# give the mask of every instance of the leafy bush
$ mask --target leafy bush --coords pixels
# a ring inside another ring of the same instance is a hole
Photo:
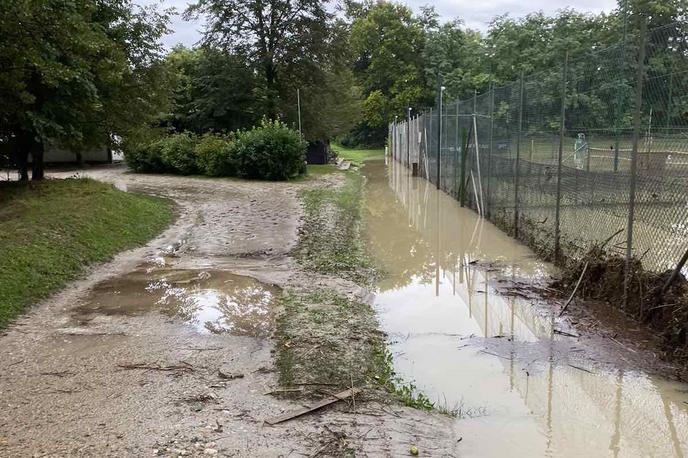
[[[300,174],[304,172],[306,144],[297,132],[289,128],[283,123],[279,121],[271,121],[263,120],[259,126],[247,131],[242,131],[236,134],[236,140],[233,144],[233,153],[237,166],[237,174],[242,177],[275,180],[285,180]]]
[[[162,161],[165,166],[165,168],[183,175],[187,175],[199,172],[196,159],[195,148],[198,142],[198,137],[188,132],[187,132],[172,135],[160,141],[162,143],[161,150]]]
[[[185,175],[199,173],[210,176],[238,176],[248,178],[275,180],[285,180],[306,172],[305,152],[306,144],[298,133],[279,121],[270,121],[264,120],[259,126],[247,131],[241,131],[225,136],[209,134],[200,137],[188,132],[174,134],[155,141],[128,146],[125,151],[125,157],[128,164],[133,170],[143,172],[171,172]]]
[[[146,144],[141,144],[129,145],[125,150],[125,159],[129,167],[138,172],[165,172],[165,166],[162,159],[162,145],[163,139]]]
[[[233,136],[223,136],[207,134],[201,137],[195,148],[195,154],[198,167],[201,173],[210,176],[233,176],[237,175],[236,162],[233,155]]]

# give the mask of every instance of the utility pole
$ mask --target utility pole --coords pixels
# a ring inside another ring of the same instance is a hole
[[[441,150],[442,128],[442,116],[443,96],[443,92],[445,88],[442,84],[442,76],[438,72],[438,137],[437,160],[437,179],[436,186],[438,190],[440,189],[441,179]]]
[[[298,121],[298,127],[301,138],[303,138],[302,129],[301,118],[301,114],[300,93],[300,89],[297,88],[297,101]]]

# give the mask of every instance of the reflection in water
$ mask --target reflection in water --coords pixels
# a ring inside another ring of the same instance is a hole
[[[498,296],[491,282],[497,280],[497,274],[473,267],[474,260],[500,265],[499,278],[537,279],[547,275],[551,267],[534,259],[533,253],[443,193],[438,193],[428,181],[409,177],[405,167],[395,164],[372,163],[363,168],[367,178],[367,224],[371,249],[388,274],[379,284],[375,304],[384,330],[391,336],[396,370],[446,407],[461,409],[460,430],[464,438],[461,447],[467,456],[680,456],[688,450],[688,419],[686,386],[659,380],[638,372],[604,369],[588,358],[574,340],[554,334],[555,316],[541,316],[528,298]]]
[[[80,320],[92,318],[96,315],[135,315],[157,310],[172,316],[178,317],[191,324],[201,332],[230,333],[237,335],[266,336],[270,333],[274,317],[273,308],[278,289],[251,278],[217,271],[174,270],[138,271],[108,280],[97,285],[81,307],[75,309]]]

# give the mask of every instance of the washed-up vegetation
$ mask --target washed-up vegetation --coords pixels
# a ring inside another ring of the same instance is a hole
[[[175,173],[184,175],[199,174],[210,176],[223,176],[273,180],[285,180],[305,173],[305,143],[299,134],[279,121],[271,121],[263,120],[260,125],[249,130],[241,130],[225,135],[206,134],[201,136],[188,132],[174,134],[155,141],[131,146],[126,153],[126,159],[129,166],[136,171],[147,172]]]
[[[406,405],[425,410],[434,409],[434,404],[412,384],[402,380],[394,373],[391,356],[371,305],[356,298],[347,296],[331,288],[304,288],[286,291],[283,297],[284,310],[278,319],[277,334],[279,348],[277,362],[280,373],[280,383],[285,386],[334,387],[343,389],[352,387],[365,388],[367,396],[381,400],[397,399]],[[369,258],[361,235],[363,190],[363,178],[358,172],[345,172],[345,182],[339,187],[319,187],[303,191],[301,196],[305,206],[305,217],[300,232],[299,242],[294,254],[304,268],[312,272],[346,279],[364,287],[370,287],[377,274],[375,267]]]
[[[305,218],[300,230],[299,242],[294,254],[307,270],[320,273],[336,275],[362,285],[369,285],[374,276],[374,269],[360,237],[361,211],[363,188],[363,178],[358,173],[345,173],[345,184],[340,188],[320,187],[303,191],[301,196],[304,202]]]
[[[65,180],[48,180],[31,186],[7,184],[0,188],[0,327],[4,326],[24,309],[59,289],[82,273],[89,264],[105,260],[122,250],[142,244],[164,229],[173,220],[173,210],[170,202],[163,199],[118,191],[113,186],[86,179],[69,179]]]
[[[688,360],[688,281],[680,272],[668,283],[673,271],[669,270],[659,273],[644,270],[641,259],[633,257],[630,263],[627,283],[625,283],[626,262],[624,256],[597,244],[589,250],[581,259],[569,261],[562,278],[554,283],[555,287],[582,299],[604,301],[623,310],[627,315],[648,326],[661,337],[666,357],[685,364]]]

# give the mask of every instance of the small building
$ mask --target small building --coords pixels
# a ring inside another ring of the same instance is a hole
[[[330,148],[328,144],[320,140],[309,142],[307,148],[306,159],[308,164],[328,164],[330,160]]]
[[[48,164],[69,163],[74,163],[78,162],[78,157],[76,152],[61,148],[47,147],[44,153],[44,162]],[[83,163],[111,163],[115,160],[119,159],[110,148],[103,147],[101,148],[94,148],[82,151],[81,153]]]

